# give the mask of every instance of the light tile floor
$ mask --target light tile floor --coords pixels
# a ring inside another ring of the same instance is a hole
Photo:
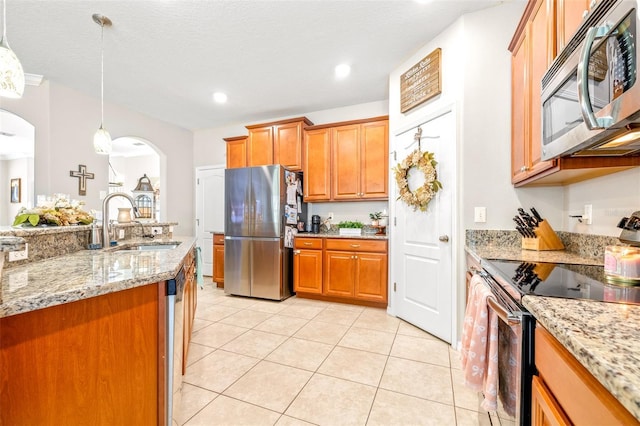
[[[445,343],[406,322],[388,315],[385,310],[310,300],[292,297],[281,303],[226,295],[208,283],[198,294],[198,305],[184,382],[180,415],[183,424],[190,425],[497,425],[504,421],[479,409],[479,395],[463,387],[458,353]]]

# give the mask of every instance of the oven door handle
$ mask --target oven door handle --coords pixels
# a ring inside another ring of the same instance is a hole
[[[511,326],[519,324],[522,322],[520,317],[512,313],[510,313],[500,305],[494,297],[488,297],[487,302],[488,306],[495,312],[502,321]]]

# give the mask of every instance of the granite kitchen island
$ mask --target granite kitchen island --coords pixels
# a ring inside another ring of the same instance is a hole
[[[82,250],[6,268],[2,273],[0,308],[0,424],[166,424],[167,407],[173,402],[165,385],[169,379],[166,368],[168,325],[167,291],[170,282],[180,273],[191,288],[189,296],[184,285],[185,309],[174,320],[190,335],[190,314],[195,311],[194,264],[194,238],[165,237],[151,239],[135,238],[119,242],[119,246],[98,250]],[[174,249],[132,250],[133,246],[148,244],[159,245],[178,242]],[[173,355],[174,362],[182,363],[184,352]]]

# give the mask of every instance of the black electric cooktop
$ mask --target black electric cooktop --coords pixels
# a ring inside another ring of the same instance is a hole
[[[487,271],[500,281],[505,281],[518,291],[520,296],[527,295],[533,295],[577,299],[585,299],[610,302],[640,304],[640,285],[610,281],[605,276],[603,266],[556,263],[541,263],[501,260],[489,260],[482,264]]]

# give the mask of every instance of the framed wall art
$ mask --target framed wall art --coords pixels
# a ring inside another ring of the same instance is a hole
[[[21,179],[19,178],[13,178],[10,182],[10,202],[13,203],[20,203],[21,201]]]

